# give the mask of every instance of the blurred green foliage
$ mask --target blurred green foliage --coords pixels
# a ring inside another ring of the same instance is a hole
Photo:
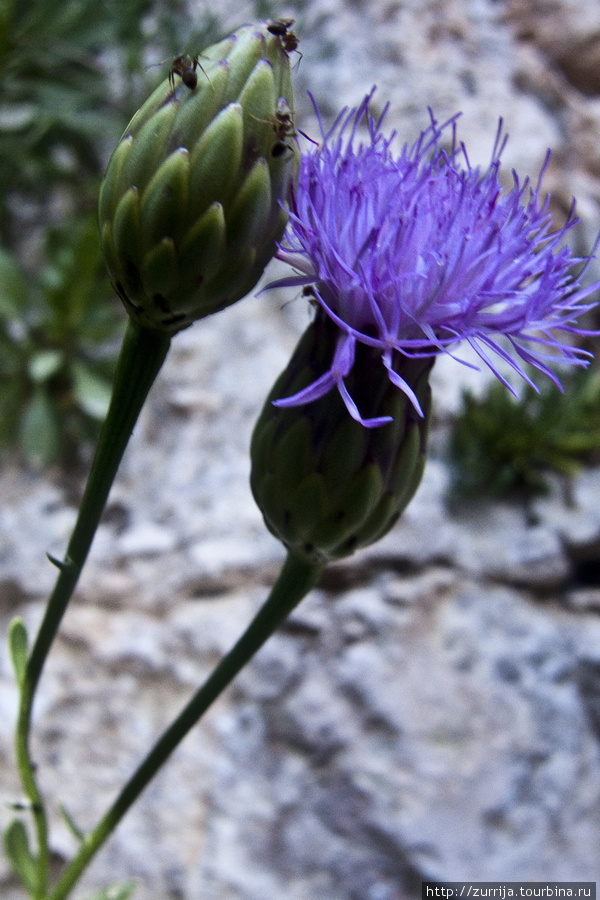
[[[95,219],[98,189],[106,161],[130,118],[168,67],[152,65],[186,51],[195,52],[221,35],[221,24],[209,5],[193,14],[182,0],[0,0],[0,381],[0,449],[17,444],[28,461],[42,466],[53,461],[74,462],[85,443],[95,438],[106,407],[125,316],[114,296],[101,259]],[[259,1],[255,5],[261,16],[270,14],[269,4]]]
[[[450,456],[452,464],[452,495],[469,498],[487,498],[518,494],[529,496],[545,493],[548,489],[547,476],[551,471],[569,475],[574,474],[583,463],[600,459],[600,371],[591,367],[570,373],[562,380],[565,390],[562,394],[551,381],[545,381],[538,393],[527,385],[517,401],[500,382],[495,381],[482,399],[477,399],[469,392],[463,393],[463,408],[453,427],[450,440]]]
[[[197,47],[212,37],[218,23],[209,12],[193,27],[182,0],[162,3],[147,0],[0,0],[0,224],[3,243],[10,243],[15,230],[10,227],[18,218],[14,200],[47,203],[57,187],[77,189],[68,194],[77,207],[96,202],[97,186],[108,155],[128,121],[147,94],[149,80],[164,77],[164,72],[147,70],[146,59],[157,50],[167,58],[180,51],[180,40]]]
[[[93,439],[107,409],[122,317],[116,301],[107,289],[97,236],[96,216],[90,215],[84,219],[46,231],[44,262],[36,277],[28,276],[13,254],[0,249],[0,377],[3,387],[0,397],[0,445],[7,446],[17,440],[27,460],[42,466],[60,458],[71,459],[83,441]]]

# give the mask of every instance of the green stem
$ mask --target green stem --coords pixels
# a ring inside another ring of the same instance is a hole
[[[323,566],[316,566],[289,555],[268,598],[242,636],[160,738],[124,787],[114,803],[97,825],[85,838],[77,854],[66,869],[48,900],[64,900],[91,860],[141,793],[181,741],[233,679],[319,580]]]
[[[63,562],[52,560],[59,567],[59,574],[31,653],[22,685],[16,735],[16,754],[21,781],[32,808],[38,847],[38,881],[35,900],[45,897],[48,873],[48,829],[42,798],[36,783],[29,747],[29,736],[34,696],[45,661],[84,564],[125,448],[149,391],[164,361],[170,345],[170,337],[159,331],[141,328],[129,320],[118,362],[109,410],[102,428],[97,449],[72,535]]]

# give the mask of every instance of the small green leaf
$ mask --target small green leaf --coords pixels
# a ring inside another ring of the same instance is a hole
[[[22,686],[26,671],[28,650],[28,637],[25,625],[20,618],[14,618],[9,627],[8,636],[9,648],[13,667],[18,685]]]
[[[4,835],[4,843],[6,854],[15,873],[21,880],[28,893],[33,896],[37,888],[37,873],[36,862],[30,851],[27,833],[24,823],[18,819],[10,821]]]
[[[103,889],[86,899],[88,900],[128,900],[132,895],[137,885],[135,882],[130,881],[121,884],[108,887]]]
[[[62,364],[63,360],[63,356],[61,352],[56,350],[42,351],[33,355],[29,362],[29,374],[33,381],[40,383],[46,381],[56,373]]]
[[[109,382],[98,376],[82,363],[74,362],[71,367],[73,379],[73,388],[79,407],[92,418],[103,421],[107,413],[111,395],[111,387]]]
[[[49,400],[43,390],[38,390],[34,394],[26,408],[21,423],[21,432],[20,436],[22,449],[27,459],[34,464],[43,466],[53,461],[58,455],[60,448],[60,433],[55,413]]]

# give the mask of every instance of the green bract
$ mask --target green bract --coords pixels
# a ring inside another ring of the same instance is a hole
[[[113,284],[133,319],[143,326],[175,332],[243,297],[255,286],[283,234],[288,217],[280,202],[286,202],[299,160],[292,117],[293,99],[289,57],[279,36],[271,34],[266,23],[244,26],[226,39],[204,50],[195,61],[185,56],[184,78],[176,66],[132,119],[109,163],[100,193],[99,218],[103,251]],[[275,116],[282,107],[290,110],[289,120]]]
[[[396,369],[414,390],[425,416],[420,418],[409,398],[388,380],[377,350],[357,343],[355,364],[344,382],[364,417],[391,416],[393,421],[375,428],[366,428],[352,418],[338,392],[333,391],[315,401],[302,406],[276,407],[272,402],[300,391],[329,369],[335,344],[334,326],[320,312],[301,339],[289,363],[271,391],[254,430],[251,447],[252,466],[251,487],[268,529],[294,554],[316,565],[347,556],[359,548],[373,543],[389,531],[416,491],[424,468],[431,402],[428,378],[433,363],[431,359],[399,358]]]

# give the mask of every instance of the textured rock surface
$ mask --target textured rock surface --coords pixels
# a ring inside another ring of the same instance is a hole
[[[420,879],[595,880],[600,874],[600,470],[583,473],[573,485],[574,506],[566,507],[560,488],[528,511],[508,505],[447,511],[447,472],[442,456],[444,426],[471,371],[445,360],[433,372],[437,417],[430,460],[420,490],[398,526],[382,542],[327,572],[323,581],[181,746],[94,864],[77,897],[118,878],[138,878],[137,900],[397,900],[418,895]],[[250,299],[179,336],[131,442],[77,595],[47,668],[36,709],[35,754],[43,786],[51,800],[53,848],[59,860],[73,853],[73,840],[55,812],[59,798],[84,829],[90,827],[148,746],[249,621],[276,575],[283,551],[265,530],[248,487],[248,447],[253,420],[310,314],[292,292]],[[548,177],[558,218],[576,193],[583,222],[577,233],[580,251],[588,253],[600,222],[598,7],[578,0],[532,3],[515,0],[408,0],[398,3],[321,0],[284,9],[297,18],[304,56],[296,72],[301,128],[316,131],[305,89],[310,87],[326,116],[358,102],[375,81],[380,105],[390,100],[389,125],[412,141],[433,110],[440,120],[464,110],[460,131],[474,163],[488,161],[500,115],[511,135],[505,158],[508,166],[535,177],[549,145],[555,150]],[[75,512],[52,482],[6,463],[0,474],[0,625],[3,632],[16,611],[34,627],[55,574],[43,553],[61,555]],[[0,656],[0,767],[3,801],[19,798],[10,745],[16,698],[4,651]],[[225,29],[253,16],[249,6],[225,9]],[[10,900],[20,896],[1,861],[0,890]]]

